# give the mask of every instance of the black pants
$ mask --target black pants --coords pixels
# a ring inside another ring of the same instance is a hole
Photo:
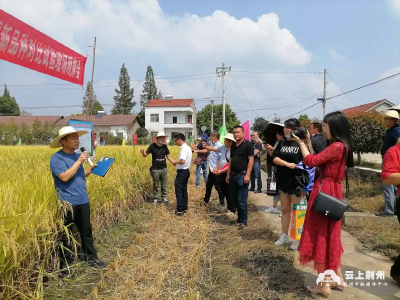
[[[177,210],[178,212],[182,212],[188,209],[188,193],[187,188],[188,182],[190,175],[190,171],[186,169],[179,169],[176,176],[175,183],[175,191],[177,203]]]
[[[219,184],[223,194],[226,200],[227,204],[227,209],[232,212],[235,213],[236,213],[236,206],[231,196],[230,190],[229,183],[226,182],[227,173],[222,173],[221,175],[217,176],[219,180]]]
[[[205,203],[209,203],[209,202],[211,195],[213,186],[215,186],[215,190],[216,189],[219,196],[219,200],[221,204],[224,204],[224,195],[221,189],[218,178],[215,174],[211,172],[211,170],[210,169],[206,185],[206,191],[204,201]]]
[[[66,226],[68,230],[70,235],[72,236],[72,226],[74,223],[77,227],[80,234],[82,251],[86,257],[87,260],[91,260],[97,257],[97,254],[94,245],[91,226],[90,219],[90,207],[89,203],[81,205],[73,206],[72,209],[67,209],[64,216],[64,226]],[[63,230],[61,237],[61,242],[63,247],[60,247],[59,252],[61,263],[62,266],[66,266],[67,263],[70,264],[73,262],[75,256],[73,248],[71,244],[71,238],[68,239],[67,233]]]

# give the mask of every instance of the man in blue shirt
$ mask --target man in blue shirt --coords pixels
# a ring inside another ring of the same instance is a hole
[[[60,129],[58,137],[51,142],[50,147],[55,148],[63,147],[61,150],[53,154],[50,161],[50,166],[58,199],[63,203],[64,209],[64,225],[70,231],[73,224],[76,225],[80,233],[82,250],[89,265],[96,268],[105,268],[106,264],[99,259],[94,246],[90,220],[90,208],[85,178],[92,173],[93,167],[84,171],[83,164],[90,156],[86,151],[81,154],[74,153],[79,147],[79,136],[88,133],[84,131],[77,132],[72,126],[67,126]],[[60,247],[60,268],[63,270],[74,261],[73,249],[65,232],[63,231],[61,240],[62,244]]]
[[[397,123],[399,119],[399,113],[394,110],[390,110],[385,114],[384,121],[384,125],[387,129],[383,144],[381,150],[382,159],[383,159],[387,151],[392,147],[396,145],[397,141],[400,137],[400,127]],[[394,203],[397,193],[397,187],[394,185],[388,185],[382,184],[383,190],[384,191],[385,207],[383,211],[375,214],[378,216],[394,216]]]
[[[204,199],[204,205],[207,206],[210,199],[213,186],[215,187],[219,196],[220,205],[224,206],[225,202],[223,193],[219,184],[218,178],[213,172],[215,168],[216,168],[218,164],[220,159],[221,153],[216,152],[212,152],[209,150],[205,149],[203,150],[194,150],[195,153],[209,153],[208,160],[209,168],[209,172],[206,184],[206,191]],[[223,146],[219,140],[220,136],[219,132],[213,131],[210,138],[212,143],[211,142],[211,147],[216,148]]]

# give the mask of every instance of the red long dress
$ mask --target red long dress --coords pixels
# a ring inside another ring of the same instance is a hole
[[[312,207],[314,201],[319,193],[320,179],[318,178],[315,183],[309,200],[300,243],[298,248],[300,264],[304,266],[314,262],[314,269],[321,273],[329,269],[333,270],[337,273],[337,268],[341,266],[341,256],[344,252],[341,241],[341,221],[336,221],[328,217],[313,210]],[[305,159],[305,165],[312,167],[319,167],[322,174],[322,165],[325,165],[321,191],[342,200],[342,187],[341,182],[345,175],[345,163],[343,157],[344,147],[342,143],[334,142],[322,152],[317,155],[308,155]],[[317,263],[322,265],[317,266]]]

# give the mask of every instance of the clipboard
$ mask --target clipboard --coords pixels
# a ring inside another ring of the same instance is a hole
[[[97,163],[97,167],[94,168],[92,174],[97,175],[103,177],[105,176],[111,167],[115,160],[114,158],[110,158],[103,156],[102,155]]]

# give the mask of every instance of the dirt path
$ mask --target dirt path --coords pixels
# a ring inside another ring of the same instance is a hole
[[[339,299],[383,299],[387,300],[392,299],[400,299],[400,289],[390,277],[390,269],[393,264],[391,260],[375,252],[369,251],[354,237],[346,231],[342,229],[342,243],[345,251],[342,257],[343,272],[352,271],[355,279],[361,271],[365,277],[366,271],[385,271],[385,280],[347,280],[347,283],[353,281],[353,286],[348,286],[344,292],[333,291],[329,298],[334,300]],[[275,226],[277,232],[280,232],[280,220],[279,215],[264,213],[264,209],[273,203],[272,198],[264,194],[253,194],[252,196],[255,200],[257,206],[269,223]],[[300,268],[297,263],[297,267],[303,272],[305,284],[310,285],[314,284],[316,280],[316,273],[310,268]],[[363,282],[373,284],[374,281],[377,286],[356,286],[356,282],[359,283]],[[263,182],[266,182],[266,173],[263,172]],[[381,286],[377,285],[381,282]]]

